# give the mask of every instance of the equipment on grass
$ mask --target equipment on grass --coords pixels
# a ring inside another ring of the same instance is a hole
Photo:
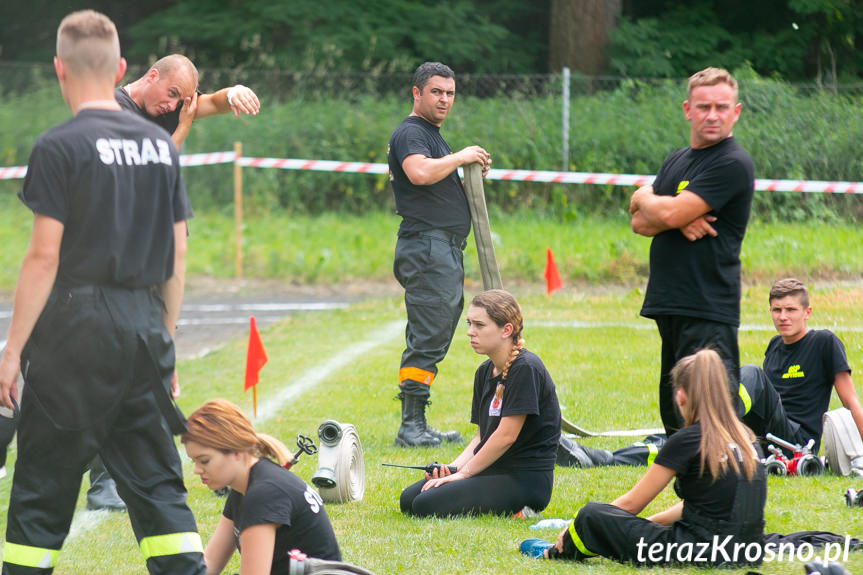
[[[323,500],[328,503],[339,503],[362,500],[364,492],[364,468],[362,446],[355,427],[349,423],[340,423],[334,420],[326,420],[317,428],[321,444],[318,454],[318,467],[311,481],[318,489]]]
[[[826,412],[822,417],[823,425],[823,440],[824,450],[829,469],[834,473],[844,476],[855,474],[863,478],[863,441],[857,428],[850,411],[843,407]]]
[[[850,575],[850,573],[841,563],[834,561],[824,561],[818,558],[804,565],[806,575]]]
[[[788,442],[770,433],[766,433],[765,438],[794,453],[789,460],[782,451],[772,444],[767,446],[772,455],[763,460],[767,473],[781,476],[790,475],[811,476],[820,475],[824,470],[824,465],[820,459],[811,452],[815,441],[811,438],[805,446]]]
[[[664,428],[649,428],[626,430],[615,430],[599,432],[590,431],[570,421],[561,416],[561,428],[563,432],[571,434],[580,437],[616,436],[621,437],[630,437],[650,435],[654,434],[665,433]]]
[[[434,471],[446,466],[437,462],[433,462],[424,466],[416,465],[417,466],[385,463],[382,463],[383,466],[387,466],[410,469],[424,470],[426,474],[432,475]],[[456,466],[448,465],[447,467],[451,473],[456,473],[458,470]]]
[[[293,465],[297,463],[301,454],[305,453],[308,455],[313,455],[317,453],[317,448],[311,438],[300,434],[297,436],[296,443],[299,450],[291,457],[293,458],[282,466],[286,469],[290,469]]]
[[[848,507],[863,507],[863,490],[857,490],[850,488],[845,491],[844,496],[845,502]]]
[[[308,557],[298,549],[290,550],[288,575],[375,575],[373,572],[358,566],[348,563]]]

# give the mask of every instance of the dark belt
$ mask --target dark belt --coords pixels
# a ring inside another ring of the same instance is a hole
[[[59,297],[90,296],[98,294],[102,289],[114,290],[137,291],[148,291],[155,290],[156,286],[138,287],[137,288],[111,285],[89,284],[85,285],[69,286],[57,284],[52,288],[52,293]]]
[[[460,250],[464,250],[466,246],[466,238],[444,230],[436,229],[429,229],[414,234],[420,237],[428,237],[444,241],[459,248]]]

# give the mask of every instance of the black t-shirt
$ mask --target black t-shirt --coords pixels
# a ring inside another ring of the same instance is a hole
[[[740,251],[749,217],[754,187],[754,171],[751,158],[732,137],[705,149],[683,148],[675,151],[665,160],[653,184],[655,194],[672,196],[685,189],[698,195],[711,207],[710,214],[718,219],[711,224],[719,234],[715,237],[706,236],[694,242],[688,241],[678,229],[667,230],[653,237],[650,250],[650,274],[641,315],[651,318],[662,315],[680,315],[739,325],[740,305]]]
[[[655,458],[655,464],[671,469],[676,472],[675,491],[690,511],[694,511],[703,517],[720,520],[730,520],[739,481],[747,481],[743,475],[730,470],[714,480],[706,466],[703,474],[699,476],[700,470],[700,449],[701,432],[700,423],[696,422],[679,430],[669,437]],[[742,450],[741,456],[752,456],[750,449]]]
[[[399,229],[399,236],[434,229],[442,229],[464,238],[470,231],[470,214],[464,188],[456,170],[440,181],[424,187],[412,184],[402,168],[402,163],[408,155],[419,154],[432,159],[445,157],[450,154],[451,150],[440,134],[440,128],[429,123],[418,116],[409,116],[399,125],[390,138],[388,149],[389,176],[393,189],[396,211],[403,219]]]
[[[53,218],[65,224],[56,283],[68,286],[96,284],[138,288],[161,284],[172,276],[174,259],[174,223],[187,220],[192,214],[181,178],[178,154],[167,133],[159,127],[121,111],[84,109],[70,120],[42,134],[34,143],[20,199],[35,213]]]
[[[495,397],[497,386],[501,381],[501,375],[492,376],[494,366],[491,360],[487,360],[476,370],[471,415],[471,423],[478,425],[481,439],[474,452],[478,452],[499,425],[502,417],[514,415],[526,414],[526,419],[516,440],[505,453],[488,468],[495,471],[528,470],[546,471],[554,468],[561,429],[561,415],[555,387],[551,377],[540,359],[527,349],[522,349],[511,365],[504,386],[502,399],[498,401]]]
[[[822,430],[822,417],[828,408],[836,374],[851,370],[848,364],[843,344],[835,334],[828,330],[810,330],[798,341],[789,345],[783,343],[781,336],[774,336],[768,345],[763,364],[763,369],[768,378],[781,397],[782,405],[788,417],[801,425],[808,438],[816,439],[816,451],[820,441]]]
[[[150,115],[147,111],[139,107],[124,88],[118,86],[115,90],[115,98],[123,109],[133,112],[165,129],[169,134],[173,134],[179,123],[179,116],[183,103],[180,101],[174,111],[154,116]]]
[[[319,494],[294,474],[268,459],[262,457],[250,470],[249,480],[245,495],[231,490],[225,505],[223,515],[233,522],[237,548],[240,552],[239,534],[248,527],[263,524],[278,524],[271,573],[275,575],[289,575],[289,554],[291,550],[298,549],[310,557],[341,561],[341,555],[333,530]]]

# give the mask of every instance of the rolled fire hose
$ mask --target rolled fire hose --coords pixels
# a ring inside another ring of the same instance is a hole
[[[364,492],[364,466],[361,442],[354,426],[349,423],[340,423],[334,420],[327,420],[319,426],[318,433],[321,443],[318,452],[318,467],[312,478],[312,483],[318,488],[321,498],[328,503],[339,503],[362,500]]]
[[[483,285],[483,290],[496,289],[502,289],[503,286],[492,239],[482,180],[482,166],[477,162],[464,166],[464,183],[470,210]]]

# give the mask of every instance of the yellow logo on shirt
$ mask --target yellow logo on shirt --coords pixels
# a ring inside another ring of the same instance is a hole
[[[687,180],[682,180],[678,185],[676,193],[677,194],[681,193],[689,184],[691,182]]]
[[[782,375],[782,379],[802,378],[805,377],[805,373],[801,370],[801,366],[798,364],[789,366],[788,371]]]

